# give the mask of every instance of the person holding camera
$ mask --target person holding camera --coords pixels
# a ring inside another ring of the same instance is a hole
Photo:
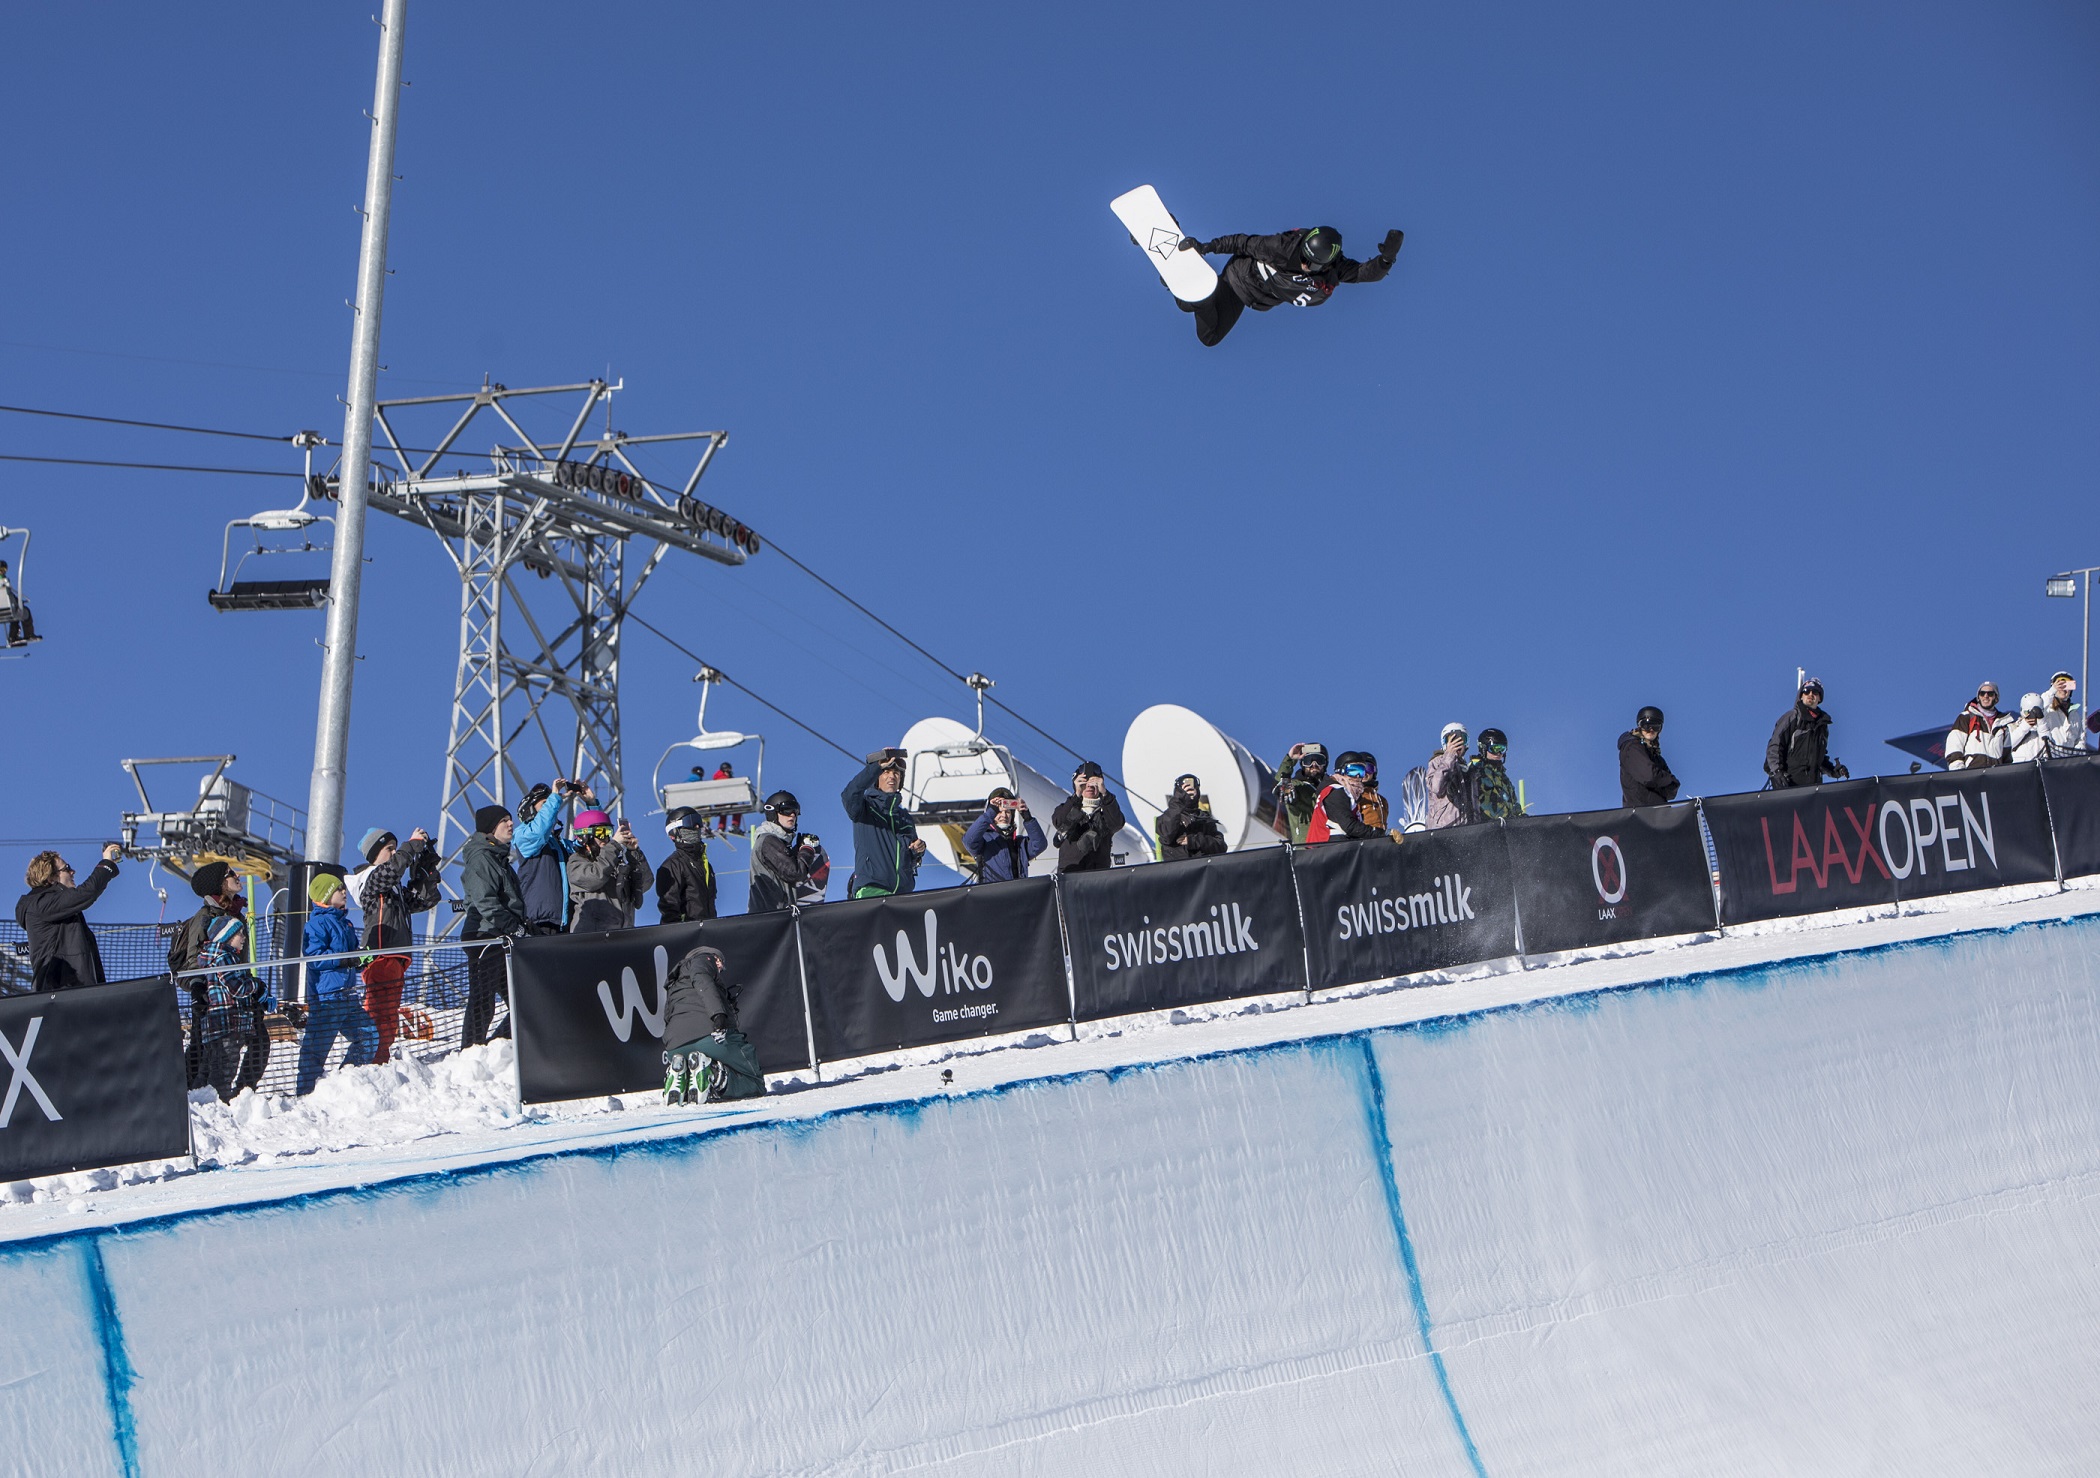
[[[565,818],[579,800],[595,806],[596,798],[590,788],[576,780],[558,777],[550,784],[536,783],[519,803],[513,845],[516,872],[526,905],[526,932],[532,936],[566,933],[571,916],[568,859],[575,847],[564,835]]]
[[[440,898],[439,860],[428,833],[418,826],[403,845],[390,830],[371,828],[358,844],[366,862],[347,879],[348,894],[356,900],[364,920],[362,947],[376,952],[403,949],[413,945],[412,914],[433,909]],[[400,1000],[411,956],[395,953],[376,953],[362,970],[365,1009],[378,1031],[377,1063],[386,1063],[399,1030]]]
[[[816,835],[798,833],[800,803],[792,793],[784,790],[769,794],[762,804],[762,822],[752,830],[750,887],[747,911],[753,913],[784,910],[793,906],[823,901],[831,861]]]
[[[632,928],[638,907],[652,886],[653,874],[631,826],[623,817],[616,826],[606,812],[594,809],[578,813],[575,819],[577,832],[568,861],[571,910],[571,932],[592,932]]]
[[[113,842],[104,846],[101,857],[84,882],[76,882],[73,867],[53,851],[38,852],[27,867],[25,881],[29,891],[17,902],[16,919],[27,935],[32,967],[33,990],[43,992],[104,984],[106,976],[97,943],[84,915],[118,874],[121,848]]]
[[[1276,793],[1279,813],[1286,822],[1292,843],[1303,844],[1317,806],[1319,794],[1327,786],[1328,754],[1324,744],[1300,743],[1292,746],[1277,771]]]
[[[926,846],[917,836],[915,820],[905,805],[901,793],[905,770],[905,750],[892,748],[872,752],[861,770],[846,786],[840,800],[853,826],[855,865],[848,884],[849,898],[876,897],[912,893]]]
[[[1440,748],[1426,765],[1427,810],[1426,826],[1432,830],[1464,825],[1475,819],[1471,811],[1466,752],[1470,735],[1463,724],[1452,722],[1445,725],[1440,734]]]
[[[1805,678],[1799,690],[1797,703],[1776,722],[1765,756],[1765,771],[1772,790],[1818,785],[1825,776],[1839,779],[1850,778],[1847,768],[1828,754],[1828,733],[1833,719],[1821,706],[1825,692],[1818,678]]]
[[[1225,854],[1228,849],[1221,827],[1212,815],[1209,799],[1202,793],[1200,779],[1195,774],[1184,774],[1176,779],[1165,808],[1158,818],[1155,827],[1161,862]]]
[[[1113,841],[1127,822],[1116,798],[1107,791],[1105,774],[1098,762],[1084,761],[1073,776],[1073,793],[1054,810],[1052,820],[1058,852],[1059,873],[1101,871],[1113,867]]]
[[[1338,756],[1335,770],[1318,796],[1316,808],[1306,835],[1306,845],[1343,840],[1365,840],[1384,836],[1382,829],[1364,820],[1358,810],[1370,775],[1370,766],[1366,757],[1357,752],[1347,751]]]
[[[1045,851],[1048,843],[1040,826],[1023,802],[1007,787],[996,787],[988,796],[985,811],[965,830],[962,848],[979,863],[975,875],[965,879],[969,883],[987,883],[1025,878],[1031,861]]]

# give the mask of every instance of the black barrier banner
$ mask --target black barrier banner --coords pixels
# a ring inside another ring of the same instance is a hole
[[[2045,761],[2039,764],[2063,878],[2100,874],[2100,756],[2085,758],[2075,757]]]
[[[1515,953],[1515,914],[1508,849],[1501,825],[1483,824],[1408,835],[1398,844],[1386,839],[1321,844],[1293,851],[1292,861],[1303,906],[1313,988],[1324,989],[1510,956]]]
[[[1066,1022],[1069,1002],[1058,923],[1055,879],[1040,878],[825,905],[803,913],[800,928],[818,1056],[830,1060]]]
[[[1083,1020],[1246,996],[1306,989],[1302,936],[1287,851],[1277,847],[1222,856],[1059,877],[1072,958],[1076,1015]]]
[[[1708,930],[1716,925],[1713,894],[1695,808],[1691,804],[1512,819],[1505,825],[1525,953],[1538,954]]]
[[[608,932],[526,938],[514,944],[511,966],[512,1007],[522,1102],[534,1103],[660,1088],[664,1077],[662,1034],[667,980],[683,954],[704,943],[724,951],[724,982],[738,988],[738,1026],[754,1043],[762,1071],[776,1072],[810,1065],[792,914],[781,912]]]
[[[1864,780],[1772,792],[1706,799],[1703,804],[1722,874],[1723,921],[1730,924],[2054,879],[2053,854],[2038,769],[2030,764],[1973,771]]]
[[[187,1155],[191,1150],[182,1021],[174,986],[164,976],[0,1000],[0,1073],[5,1075],[4,1094],[0,1094],[0,1182]]]
[[[1901,899],[2055,880],[2055,859],[2041,777],[2036,764],[2019,764],[1953,773],[1882,777],[1874,840]]]

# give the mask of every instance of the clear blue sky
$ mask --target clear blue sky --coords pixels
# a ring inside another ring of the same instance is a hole
[[[2014,696],[2077,658],[2077,609],[2041,596],[2048,572],[2100,560],[2090,535],[2100,308],[2100,13],[2085,4],[1669,5],[1006,7],[429,5],[412,2],[381,393],[625,376],[621,428],[731,430],[707,491],[1056,733],[1114,765],[1130,717],[1153,701],[1186,702],[1265,753],[1305,737],[1418,763],[1447,719],[1505,728],[1534,803],[1554,810],[1616,803],[1613,740],[1645,701],[1670,711],[1664,748],[1691,791],[1749,789],[1799,663],[1827,682],[1837,750],[1859,772],[1903,767],[1883,738],[1950,718],[1986,675]],[[0,118],[8,137],[0,401],[151,419],[338,436],[377,30],[360,4],[37,7],[14,16]],[[28,584],[47,642],[1,672],[10,838],[109,834],[129,797],[120,757],[236,750],[241,779],[303,804],[312,749],[320,616],[218,615],[204,604],[226,519],[294,497],[290,482],[0,465],[0,521],[35,529]],[[775,558],[735,571],[695,564],[660,576],[639,612],[857,751],[966,696]],[[457,632],[457,578],[427,532],[374,518],[348,825],[434,823]],[[1205,352],[1106,210],[1112,195],[1152,181],[1197,235],[1335,224],[1360,253],[1392,224],[1409,233],[1397,272],[1318,311],[1249,315],[1221,348]],[[296,467],[267,446],[0,417],[0,452]],[[691,722],[691,664],[630,627],[624,693],[631,784]],[[838,757],[774,721],[769,779],[803,793],[813,827],[843,842]],[[99,917],[153,917],[134,867]],[[765,717],[725,693],[710,718],[756,727]],[[1053,775],[1063,758],[1009,733]]]

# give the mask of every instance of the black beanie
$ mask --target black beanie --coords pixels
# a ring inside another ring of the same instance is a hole
[[[231,872],[230,866],[221,860],[206,863],[195,870],[190,880],[193,891],[200,898],[211,899],[220,896],[224,881]]]
[[[475,809],[474,817],[476,832],[491,836],[496,826],[510,818],[510,811],[505,806],[492,804]]]

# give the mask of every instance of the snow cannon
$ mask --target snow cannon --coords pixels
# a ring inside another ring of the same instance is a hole
[[[908,808],[922,820],[917,832],[934,860],[967,876],[975,870],[960,847],[964,832],[982,813],[994,788],[1005,787],[1022,800],[1043,830],[1048,847],[1030,865],[1029,876],[1050,876],[1056,872],[1056,853],[1051,816],[1070,791],[1065,786],[1015,758],[1010,750],[983,737],[964,722],[935,716],[915,723],[899,741],[907,756],[903,792]],[[1112,846],[1115,866],[1154,861],[1148,830],[1133,824],[1124,826]]]
[[[1184,706],[1158,703],[1140,713],[1127,730],[1122,752],[1122,775],[1131,793],[1123,797],[1126,813],[1151,832],[1177,776],[1196,774],[1231,852],[1281,844],[1285,837],[1278,825],[1273,771],[1245,746]]]

